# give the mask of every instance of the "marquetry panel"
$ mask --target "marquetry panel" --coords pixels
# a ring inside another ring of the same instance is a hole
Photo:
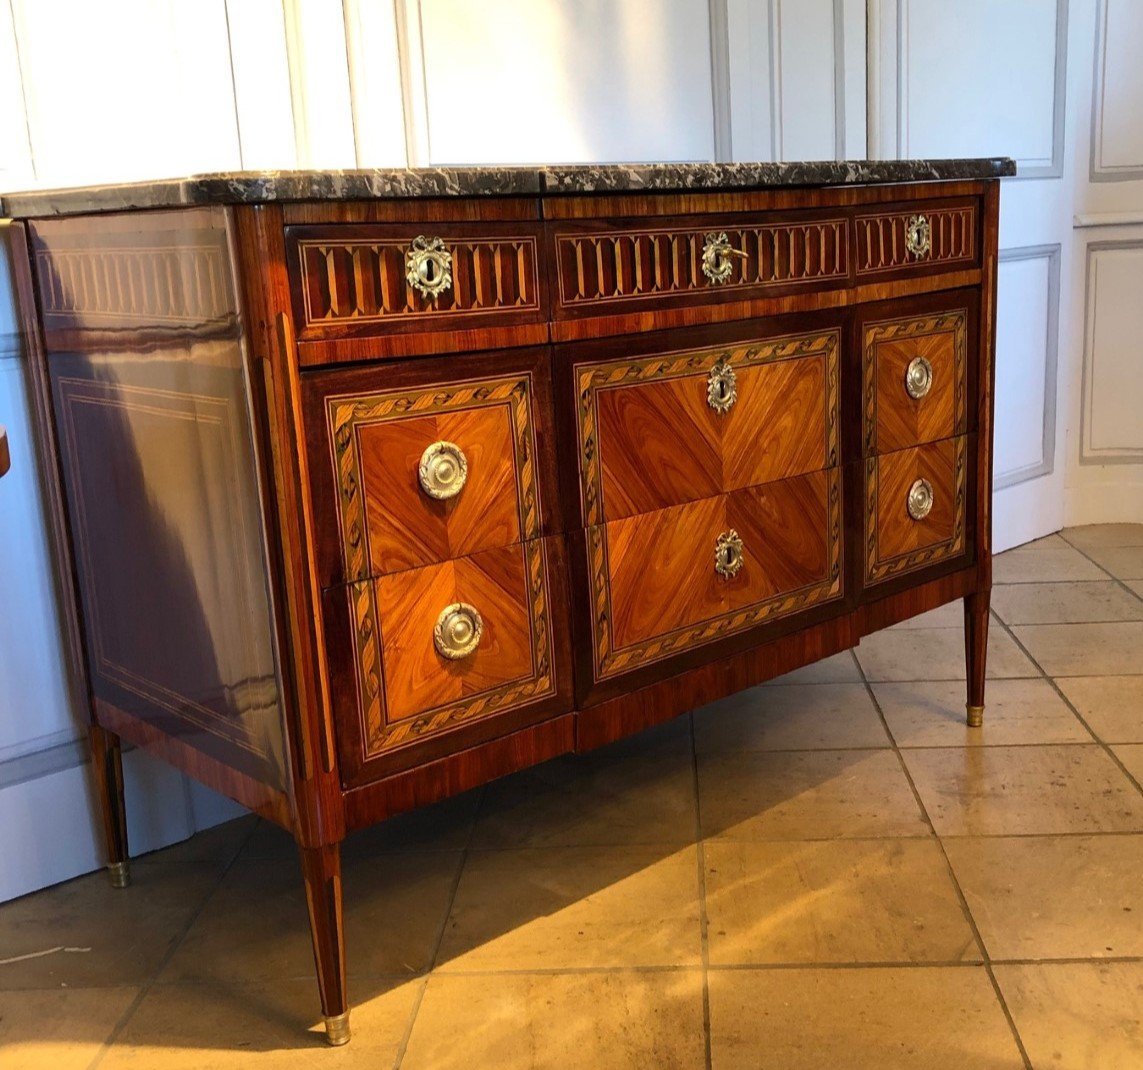
[[[978,219],[975,201],[962,205],[938,207],[921,205],[916,210],[888,211],[856,215],[855,220],[855,258],[857,275],[862,276],[906,268],[975,262],[978,257]],[[931,247],[927,253],[917,254],[908,249],[906,234],[910,220],[921,215],[929,222]]]
[[[349,587],[353,654],[366,756],[380,754],[554,694],[556,683],[553,655],[553,612],[548,571],[549,548],[542,539],[488,550],[470,556],[357,583]],[[433,629],[444,607],[460,602],[476,607],[482,617],[483,633],[475,652],[460,660],[449,660],[436,651]]]
[[[722,221],[700,228],[685,224],[558,234],[555,238],[559,304],[568,309],[606,307],[615,302],[635,301],[703,291],[720,293],[770,289],[779,286],[820,284],[849,276],[847,220],[840,217],[728,226]],[[716,283],[702,273],[703,245],[709,233],[725,233],[732,247],[745,255],[733,258],[731,274],[724,282]]]
[[[966,520],[967,438],[959,437],[866,459],[865,517],[866,547],[865,575],[868,581],[882,580],[960,555],[965,548]],[[907,504],[910,488],[919,479],[927,480],[933,489],[933,504],[927,516],[917,521],[909,514]]]
[[[490,235],[444,235],[441,239],[451,259],[451,283],[437,296],[426,296],[408,283],[406,255],[421,232],[375,228],[308,227],[290,228],[296,243],[295,270],[299,273],[302,334],[320,333],[331,326],[373,326],[414,321],[428,324],[437,320],[471,319],[486,314],[539,314],[541,305],[537,232],[522,226],[519,232]],[[424,236],[438,236],[431,224],[425,224]]]
[[[811,473],[649,513],[611,521],[588,530],[588,561],[591,586],[593,647],[596,679],[603,679],[741,631],[841,595],[841,482],[838,469]],[[744,564],[734,576],[722,576],[715,569],[715,550],[721,533],[735,531],[742,540]]]
[[[863,424],[865,451],[885,453],[963,433],[967,430],[967,309],[958,309],[932,315],[906,317],[864,325],[862,343],[864,394]],[[931,385],[922,398],[911,397],[906,385],[907,369],[916,358],[927,361],[932,370]]]
[[[580,365],[576,367],[581,483],[585,522],[590,525],[834,465],[838,449],[838,388],[839,332],[827,331],[723,347]],[[711,371],[719,364],[728,364],[734,374],[737,398],[726,412],[718,412],[707,399]]]
[[[325,404],[337,484],[337,508],[345,575],[351,580],[418,567],[540,535],[531,377],[525,372],[510,375],[448,384],[431,384],[412,389],[328,397]],[[467,477],[458,495],[441,501],[428,496],[420,484],[419,465],[424,449],[440,439],[459,446],[467,462]]]

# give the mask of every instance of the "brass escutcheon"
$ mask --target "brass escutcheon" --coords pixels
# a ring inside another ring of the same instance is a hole
[[[916,480],[910,488],[907,499],[907,510],[911,518],[917,521],[924,519],[929,513],[933,505],[934,499],[934,494],[932,486],[926,479],[921,478]]]
[[[747,253],[733,248],[725,232],[712,232],[705,235],[701,261],[701,271],[712,284],[717,285],[727,282],[733,273],[733,258],[747,259]]]
[[[919,259],[923,259],[928,256],[931,250],[931,227],[926,215],[914,215],[907,220],[905,231],[905,239],[907,250]]]
[[[441,439],[425,449],[419,462],[418,475],[421,488],[427,496],[440,500],[449,499],[459,494],[466,482],[468,468],[466,456],[458,445]]]
[[[452,257],[441,238],[429,238],[422,235],[414,238],[405,255],[406,279],[409,285],[421,295],[433,299],[452,286]]]
[[[906,369],[905,386],[910,397],[918,400],[926,396],[930,390],[933,382],[933,371],[931,363],[924,357],[919,356],[912,359]]]
[[[728,411],[737,400],[736,375],[734,370],[726,358],[720,358],[711,369],[708,379],[708,389],[707,398],[709,406],[720,414]]]
[[[478,609],[466,603],[458,602],[445,607],[441,612],[435,625],[433,637],[436,650],[443,657],[450,660],[459,660],[467,657],[475,651],[481,640],[483,632],[483,621]]]
[[[729,529],[718,536],[715,551],[715,570],[721,577],[730,578],[737,574],[744,565],[744,551],[743,542],[735,529]]]

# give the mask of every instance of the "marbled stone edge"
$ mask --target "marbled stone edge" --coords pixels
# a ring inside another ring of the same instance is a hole
[[[566,166],[393,169],[341,171],[236,172],[139,183],[12,193],[0,197],[0,215],[21,218],[215,204],[251,204],[280,202],[564,194],[802,187],[1006,178],[1016,174],[1015,163],[1006,157],[935,160],[836,161],[773,163],[706,163],[571,165]]]

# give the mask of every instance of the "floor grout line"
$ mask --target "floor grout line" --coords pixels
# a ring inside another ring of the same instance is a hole
[[[1087,560],[1094,566],[1099,569],[1123,590],[1137,600],[1143,601],[1143,597],[1135,591],[1128,585],[1128,581],[1117,576],[1091,556],[1087,551],[1071,542],[1061,530],[1060,535],[1064,542]],[[1096,583],[1105,581],[1092,581]],[[1124,547],[1129,549],[1134,547]]]
[[[707,893],[705,875],[705,846],[702,828],[698,765],[698,751],[695,732],[694,711],[687,713],[690,730],[692,781],[695,810],[695,836],[700,935],[701,975],[705,1070],[712,1070],[712,1043],[709,986],[709,922],[707,908]]]
[[[990,960],[988,949],[974,917],[963,889],[956,875],[944,845],[934,825],[885,716],[882,708],[855,654],[854,656],[868,693],[882,722],[883,727],[892,743],[900,768],[908,783],[923,819],[930,829],[943,859],[948,877],[953,887],[966,922],[982,957],[982,964],[986,972],[999,1005],[1004,1015],[1026,1070],[1033,1070],[1032,1063],[1016,1025],[1015,1020],[1008,1006]]]

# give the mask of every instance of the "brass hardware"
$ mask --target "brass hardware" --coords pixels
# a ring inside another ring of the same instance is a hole
[[[916,480],[910,488],[907,499],[907,510],[911,518],[917,521],[924,519],[929,513],[935,500],[932,485],[926,480],[922,478]]]
[[[419,483],[424,493],[434,499],[443,500],[451,498],[459,494],[466,482],[468,469],[466,457],[460,447],[453,443],[443,440],[435,442],[425,449],[421,457],[418,470]]]
[[[748,254],[743,251],[733,248],[725,232],[712,233],[705,234],[701,263],[702,274],[713,284],[718,285],[728,281],[733,272],[733,258],[747,259]]]
[[[727,412],[737,400],[736,379],[735,371],[726,358],[720,358],[711,369],[708,379],[708,403],[712,409],[721,414]]]
[[[130,868],[129,860],[108,864],[108,870],[112,887],[116,889],[123,889],[129,887],[131,883]]]
[[[424,296],[433,299],[452,286],[452,257],[441,238],[428,238],[422,235],[414,238],[405,256],[406,280],[411,287]]]
[[[928,256],[931,250],[931,226],[926,216],[922,215],[914,215],[907,220],[905,231],[905,239],[906,247],[917,259],[922,259]]]
[[[349,1011],[335,1016],[324,1016],[327,1042],[332,1046],[343,1046],[350,1040]]]
[[[721,576],[729,578],[737,574],[744,565],[744,550],[743,543],[736,530],[731,529],[720,534],[716,543],[715,556],[715,570]]]
[[[976,706],[969,704],[966,707],[967,714],[966,721],[968,727],[981,727],[983,723],[984,705]]]
[[[924,357],[919,356],[912,359],[906,369],[905,384],[907,392],[912,399],[919,399],[925,397],[931,388],[933,380],[933,371],[931,363]]]
[[[483,629],[483,621],[479,611],[467,603],[459,602],[447,606],[440,614],[434,628],[434,645],[441,656],[451,660],[461,660],[475,651],[481,640]]]

